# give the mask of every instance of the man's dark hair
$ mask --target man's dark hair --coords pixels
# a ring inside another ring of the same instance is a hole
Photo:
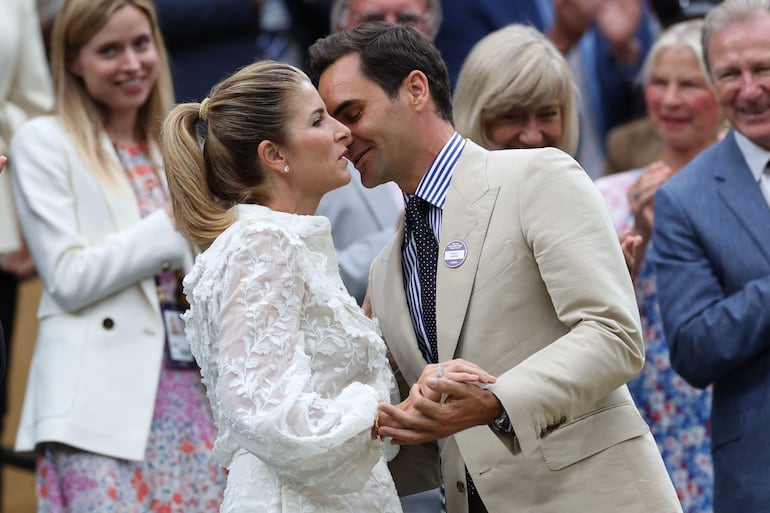
[[[382,22],[374,22],[364,24],[317,40],[308,50],[308,67],[313,80],[317,82],[321,74],[339,59],[349,54],[358,54],[360,58],[360,69],[362,74],[380,86],[392,100],[399,96],[399,88],[408,74],[415,70],[421,71],[427,77],[430,90],[440,117],[452,123],[451,87],[446,66],[439,52],[431,40],[413,27]]]

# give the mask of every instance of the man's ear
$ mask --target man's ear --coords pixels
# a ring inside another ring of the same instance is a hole
[[[284,168],[287,164],[283,151],[277,144],[269,140],[262,140],[258,146],[258,157],[263,165],[267,168],[272,169],[282,173]]]
[[[418,70],[412,70],[404,80],[402,86],[402,93],[407,100],[409,104],[413,106],[418,112],[424,110],[429,103],[431,97],[428,79],[424,73]]]

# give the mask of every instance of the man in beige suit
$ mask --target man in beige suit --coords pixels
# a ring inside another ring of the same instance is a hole
[[[645,356],[632,285],[606,209],[590,179],[574,160],[557,149],[487,151],[458,135],[453,128],[449,85],[445,66],[432,43],[412,28],[373,23],[319,40],[310,50],[310,65],[330,113],[351,128],[353,139],[348,155],[369,187],[394,179],[408,199],[405,224],[374,261],[370,276],[371,303],[401,378],[412,388],[400,406],[380,405],[379,433],[405,445],[396,463],[410,464],[411,447],[439,440],[441,470],[449,512],[675,512],[681,509],[654,442],[624,384],[641,369]],[[413,491],[430,472],[403,474],[394,469],[399,492]],[[486,372],[497,377],[496,382],[479,386]],[[426,469],[437,461],[435,455],[421,462]]]

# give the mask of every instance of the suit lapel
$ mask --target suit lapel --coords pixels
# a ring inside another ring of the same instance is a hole
[[[715,163],[713,179],[717,181],[717,193],[728,209],[732,211],[751,236],[766,258],[770,261],[770,238],[767,233],[770,225],[770,209],[757,183],[735,141],[734,135],[731,133],[726,143],[725,151],[721,153],[719,158]]]
[[[461,157],[453,173],[442,217],[442,224],[439,243],[439,261],[437,267],[436,296],[437,331],[439,361],[444,361],[454,358],[469,302],[492,211],[497,197],[498,189],[489,189],[486,180],[486,167],[488,152],[468,141]],[[466,248],[465,260],[459,267],[453,268],[446,265],[443,255],[447,245],[454,241],[462,241]]]
[[[403,271],[401,261],[401,247],[404,235],[403,223],[381,254],[381,263],[380,284],[373,283],[373,292],[382,300],[375,304],[376,314],[380,320],[386,342],[398,365],[399,369],[408,383],[416,382],[426,363],[419,349],[417,339],[412,325],[403,283]]]

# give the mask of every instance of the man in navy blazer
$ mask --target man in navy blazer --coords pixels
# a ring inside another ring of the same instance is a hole
[[[657,270],[659,300],[673,367],[690,383],[701,388],[713,384],[712,443],[715,485],[714,512],[767,511],[770,506],[770,343],[770,177],[765,170],[770,154],[770,0],[727,0],[707,14],[703,36],[705,55],[712,81],[725,114],[733,129],[719,142],[700,155],[659,189],[655,196],[653,256]]]

